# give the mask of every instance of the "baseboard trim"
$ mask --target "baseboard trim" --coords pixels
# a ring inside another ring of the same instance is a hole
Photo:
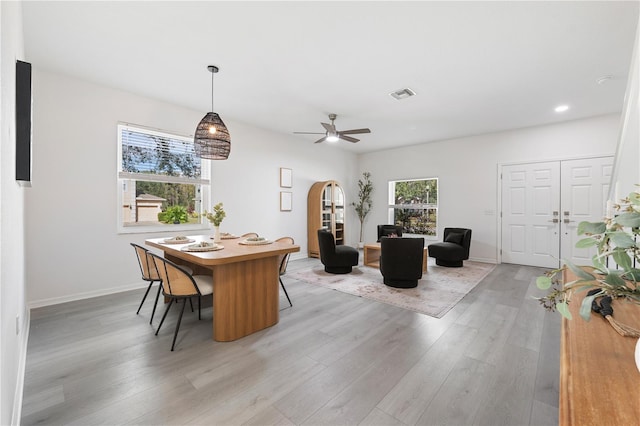
[[[478,262],[494,264],[498,264],[497,260],[494,258],[482,258],[470,257],[469,260]]]
[[[11,425],[20,425],[21,421],[21,414],[23,402],[24,380],[26,368],[26,361],[28,341],[30,326],[30,311],[27,309],[24,316],[25,320],[21,326],[23,330],[19,345],[20,345],[19,352],[19,361],[17,375],[17,380],[15,388],[14,401],[12,412],[12,418]]]
[[[131,284],[88,292],[78,293],[61,297],[42,299],[29,302],[28,307],[30,309],[53,305],[80,300],[123,292],[147,287],[149,284],[142,282],[141,282]]]

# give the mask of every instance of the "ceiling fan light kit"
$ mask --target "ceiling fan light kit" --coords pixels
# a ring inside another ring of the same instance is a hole
[[[334,123],[334,121],[338,116],[332,113],[328,116],[332,124],[325,123],[321,123],[325,130],[325,133],[315,132],[292,132],[295,134],[314,134],[325,135],[313,143],[330,142],[335,142],[342,140],[354,143],[358,142],[360,140],[347,135],[358,134],[371,133],[370,129],[366,128],[356,129],[341,131],[336,130]]]
[[[206,68],[212,73],[212,96],[211,111],[206,114],[197,126],[194,138],[194,149],[197,156],[201,158],[215,160],[225,160],[229,157],[231,143],[230,138],[230,134],[226,126],[218,114],[214,112],[213,93],[213,75],[219,71],[218,66],[210,65]]]

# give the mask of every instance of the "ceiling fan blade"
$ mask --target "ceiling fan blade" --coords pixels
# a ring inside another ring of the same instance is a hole
[[[313,143],[319,143],[324,142],[326,137],[323,137],[318,140]]]
[[[370,129],[366,128],[362,128],[360,129],[354,129],[337,132],[341,135],[356,134],[358,134],[371,133]]]
[[[334,125],[326,123],[321,123],[321,125],[328,131],[326,132],[332,133],[336,133],[336,130]]]
[[[326,134],[323,132],[298,132],[294,131],[293,134]]]
[[[339,138],[349,142],[355,143],[359,141],[360,140],[349,136],[346,136],[340,133]]]

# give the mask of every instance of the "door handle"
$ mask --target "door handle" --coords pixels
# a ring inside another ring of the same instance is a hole
[[[570,220],[567,218],[566,218],[562,221],[566,224],[567,224],[571,222],[575,222],[574,220]]]
[[[557,223],[560,221],[556,218],[555,218],[551,220],[548,220],[548,222]],[[566,222],[566,219],[565,220]]]

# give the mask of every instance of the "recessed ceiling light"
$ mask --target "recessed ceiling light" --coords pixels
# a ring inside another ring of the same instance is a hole
[[[559,113],[567,111],[569,108],[569,106],[567,105],[560,105],[555,108],[555,112],[557,112]]]

